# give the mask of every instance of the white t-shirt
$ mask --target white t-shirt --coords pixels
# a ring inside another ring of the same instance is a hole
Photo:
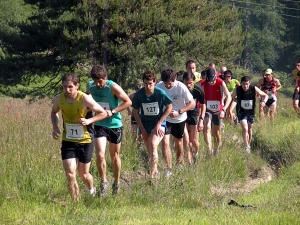
[[[156,86],[162,89],[166,92],[173,102],[172,103],[172,110],[178,111],[184,107],[192,100],[193,100],[193,96],[192,95],[188,89],[183,83],[176,80],[175,79],[174,85],[171,89],[167,89],[164,84],[164,82],[160,81]],[[186,112],[185,112],[174,118],[167,117],[166,120],[167,121],[171,123],[179,123],[184,121],[188,118]]]

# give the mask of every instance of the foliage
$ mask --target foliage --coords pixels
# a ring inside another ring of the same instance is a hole
[[[96,1],[92,0],[84,1],[43,1],[30,0],[24,1],[35,9],[25,22],[18,24],[19,34],[15,37],[22,41],[14,43],[8,42],[10,55],[6,59],[1,68],[6,73],[5,80],[2,76],[2,82],[16,83],[29,81],[34,82],[33,76],[45,76],[51,79],[58,79],[63,73],[74,72],[84,77],[89,74],[90,66],[96,63],[105,65],[108,69],[110,78],[116,81],[126,88],[136,82],[142,72],[150,69],[159,72],[163,67],[171,66],[180,68],[184,67],[185,59],[195,58],[202,64],[212,61],[226,64],[232,62],[242,51],[242,38],[241,27],[237,21],[238,16],[237,10],[226,6],[222,7],[203,0],[194,0],[187,3],[183,1],[140,1],[124,0]],[[3,32],[8,38],[9,33]]]

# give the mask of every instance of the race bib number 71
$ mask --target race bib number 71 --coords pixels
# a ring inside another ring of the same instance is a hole
[[[84,138],[84,129],[82,125],[78,124],[70,124],[66,123],[66,138],[69,139],[75,140],[79,140]]]

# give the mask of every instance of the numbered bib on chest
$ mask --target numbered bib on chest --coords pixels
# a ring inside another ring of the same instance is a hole
[[[220,101],[207,101],[207,109],[209,109],[211,111],[215,112],[219,111],[220,107]]]
[[[244,109],[248,110],[252,109],[253,105],[253,100],[241,100],[241,107]]]
[[[78,124],[70,124],[66,123],[66,138],[68,139],[79,140],[84,138],[84,129],[82,125]]]
[[[110,108],[109,103],[105,102],[98,102],[99,105],[105,110],[110,110]]]
[[[143,111],[144,111],[144,115],[158,115],[159,113],[159,111],[158,102],[153,102],[151,103],[142,103]]]
[[[268,99],[273,99],[274,97],[274,93],[273,93],[270,91],[268,91]]]

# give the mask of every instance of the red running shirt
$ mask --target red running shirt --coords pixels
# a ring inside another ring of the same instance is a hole
[[[205,101],[206,102],[207,110],[213,112],[217,112],[223,109],[222,100],[222,94],[223,96],[222,87],[222,83],[224,82],[222,79],[218,78],[216,78],[216,82],[214,85],[210,85],[206,80],[201,81],[201,85],[204,89]]]

